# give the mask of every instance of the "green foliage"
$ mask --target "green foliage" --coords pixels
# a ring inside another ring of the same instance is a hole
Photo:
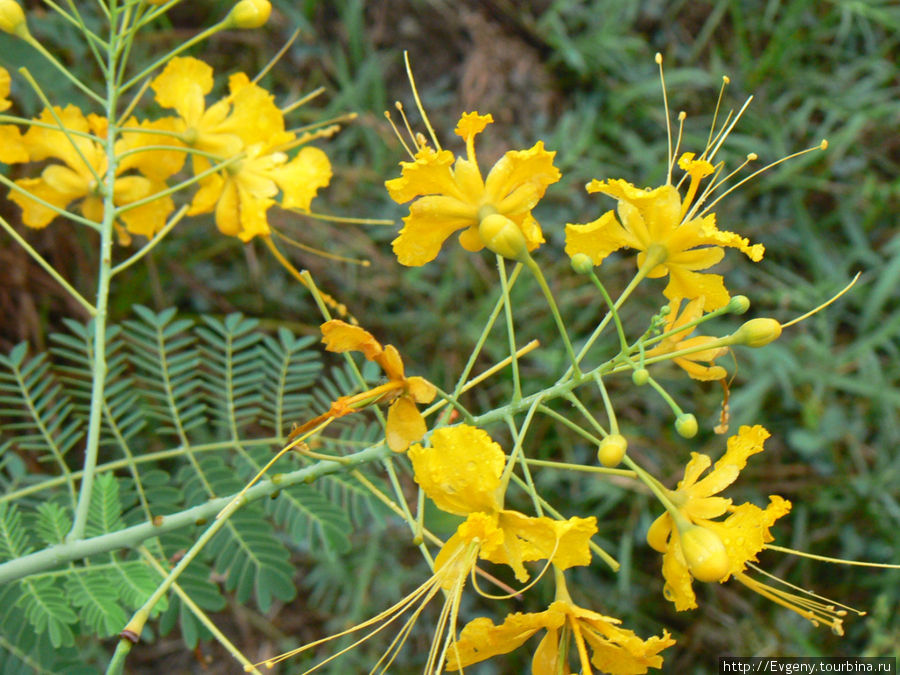
[[[107,381],[103,411],[101,464],[93,488],[86,529],[88,539],[101,539],[216,498],[235,494],[268,460],[290,425],[311,415],[311,406],[329,395],[313,393],[322,365],[311,338],[298,338],[282,327],[274,337],[260,332],[257,321],[234,314],[219,320],[207,316],[198,322],[177,317],[174,309],[156,313],[137,305],[134,319],[107,329]],[[51,335],[51,352],[29,358],[24,344],[0,358],[3,399],[3,480],[8,492],[0,503],[0,562],[12,561],[47,547],[63,548],[72,523],[73,491],[77,481],[65,459],[83,433],[89,408],[93,325],[67,321],[68,333]],[[348,550],[351,525],[346,507],[361,490],[349,481],[325,481],[320,485],[292,486],[264,504],[252,503],[233,516],[177,582],[203,611],[221,611],[229,593],[242,605],[252,598],[263,613],[275,602],[289,602],[297,593],[291,549],[319,549],[333,555]],[[161,577],[132,552],[121,550],[112,540],[103,553],[69,562],[3,586],[5,614],[0,649],[10,672],[27,667],[63,672],[76,635],[113,636],[158,586]],[[210,635],[175,595],[160,602],[153,611],[163,635],[179,623],[184,641],[191,647]],[[148,537],[144,545],[161,556],[177,558],[191,543],[190,530]],[[58,478],[23,473],[17,459],[33,455],[56,462]],[[362,444],[374,434],[345,423],[344,430]],[[271,472],[298,470],[297,459],[285,456]],[[60,653],[57,660],[47,658],[46,640]],[[350,375],[339,370],[337,378],[345,384]]]

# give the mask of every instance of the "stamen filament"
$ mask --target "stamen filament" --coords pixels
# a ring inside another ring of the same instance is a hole
[[[433,142],[437,151],[441,151],[442,149],[434,130],[426,113],[422,104],[414,79],[411,68],[408,51],[404,51],[404,59],[406,70],[416,104],[418,110]]]
[[[386,118],[391,126],[397,138],[411,159],[415,160],[415,154],[412,152],[400,133],[397,126],[393,120],[389,111],[385,111],[384,114]]]

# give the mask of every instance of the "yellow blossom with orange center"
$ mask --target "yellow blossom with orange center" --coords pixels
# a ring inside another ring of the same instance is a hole
[[[436,388],[423,378],[416,376],[406,377],[403,363],[398,351],[393,345],[382,346],[368,331],[339,320],[331,320],[321,326],[326,350],[334,352],[359,351],[369,360],[378,364],[388,378],[388,383],[354,396],[354,399],[383,402],[390,402],[386,425],[386,438],[388,446],[396,452],[402,452],[414,441],[422,437],[428,428],[416,404],[430,403],[436,395]]]
[[[44,126],[32,125],[22,137],[30,161],[61,160],[45,167],[38,178],[17,179],[14,183],[28,194],[11,189],[10,198],[23,209],[23,223],[32,228],[44,228],[59,215],[55,210],[31,198],[29,194],[63,210],[78,200],[82,216],[99,224],[104,218],[103,194],[106,187],[100,182],[106,178],[108,158],[102,142],[107,132],[107,121],[103,118],[90,113],[86,118],[76,106],[70,105],[63,109],[44,110],[36,120]],[[149,237],[162,228],[175,205],[167,195],[153,200],[153,195],[166,189],[153,154],[138,152],[116,165],[116,177],[113,187],[113,201],[118,207],[151,198],[143,204],[122,211],[119,217],[129,232]],[[123,136],[116,142],[115,151],[118,156],[133,147],[134,136]],[[142,174],[128,173],[133,168]]]
[[[398,237],[393,242],[393,248],[400,264],[418,267],[434,259],[448,237],[461,229],[459,242],[467,251],[478,251],[485,247],[506,256],[509,249],[508,236],[518,239],[529,252],[545,241],[540,226],[531,213],[549,186],[562,176],[553,163],[555,152],[546,151],[541,140],[528,150],[510,151],[500,158],[483,179],[474,148],[474,137],[493,121],[492,115],[463,114],[454,132],[466,142],[466,157],[456,157],[448,150],[435,150],[425,144],[420,145],[413,162],[401,162],[401,176],[385,183],[391,198],[400,204],[414,199]],[[490,230],[507,228],[500,236],[503,244],[484,240],[488,236],[479,226],[486,222]]]
[[[529,579],[523,562],[547,559],[561,569],[590,563],[589,539],[596,531],[596,518],[572,518],[565,520],[527,516],[517,511],[503,508],[503,474],[505,455],[502,449],[485,431],[465,424],[435,430],[431,437],[431,447],[415,445],[408,450],[417,483],[439,509],[468,517],[443,548],[451,550],[472,537],[469,531],[476,522],[482,533],[479,538],[480,557],[491,562],[510,566],[520,581]]]
[[[683,478],[669,495],[679,514],[692,524],[713,532],[723,545],[727,560],[720,581],[725,582],[730,576],[740,574],[773,537],[769,531],[775,521],[790,511],[791,503],[777,495],[770,496],[768,506],[763,509],[749,502],[734,507],[731,499],[716,495],[734,482],[750,456],[763,451],[763,443],[770,433],[760,425],[740,427],[737,435],[728,438],[727,450],[705,477],[700,477],[712,464],[711,457],[694,452],[686,467]],[[652,547],[663,554],[663,575],[666,581],[664,593],[679,611],[697,607],[692,585],[692,577],[681,539],[684,534],[676,527],[671,514],[667,512],[656,519],[648,531],[647,540]],[[726,514],[725,520],[714,520]]]
[[[572,602],[561,575],[557,573],[557,598],[544,612],[509,614],[500,625],[496,625],[488,618],[482,617],[469,622],[462,630],[458,640],[449,650],[447,666],[449,670],[458,670],[495,656],[512,652],[541,630],[547,631],[533,655],[531,671],[532,675],[556,675],[562,662],[564,672],[570,672],[564,649],[561,654],[561,643],[573,639],[582,675],[592,675],[594,669],[612,675],[638,675],[648,672],[648,668],[661,668],[663,659],[659,652],[675,643],[668,632],[643,640],[630,630],[620,627],[620,620],[580,607]]]
[[[571,257],[578,253],[587,254],[597,266],[611,253],[625,247],[638,250],[637,264],[641,267],[651,252],[655,263],[646,275],[651,278],[669,276],[669,281],[663,292],[669,300],[704,298],[703,309],[709,311],[728,304],[730,297],[721,275],[700,272],[718,263],[724,256],[724,247],[737,248],[754,261],[762,260],[764,248],[761,244],[751,245],[748,240],[732,232],[717,229],[715,213],[705,213],[692,207],[701,181],[715,173],[715,167],[706,159],[695,159],[693,153],[684,153],[677,163],[689,179],[687,191],[683,199],[676,186],[668,184],[652,189],[641,189],[623,180],[592,180],[587,186],[587,192],[607,194],[618,201],[617,211],[608,211],[595,221],[585,224],[566,224],[566,252]]]

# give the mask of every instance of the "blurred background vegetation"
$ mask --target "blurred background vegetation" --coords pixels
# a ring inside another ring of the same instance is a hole
[[[450,389],[497,295],[496,271],[489,256],[471,256],[451,241],[435,265],[402,270],[389,249],[405,209],[389,202],[382,181],[396,175],[403,152],[382,115],[397,99],[413,110],[401,52],[408,50],[425,104],[439,135],[453,150],[452,130],[461,111],[491,112],[497,123],[478,139],[483,167],[511,148],[529,147],[540,138],[554,151],[565,178],[550,189],[537,214],[549,243],[538,252],[571,327],[583,337],[602,313],[599,297],[566,269],[563,224],[593,220],[612,204],[583,190],[591,178],[622,178],[641,185],[658,185],[665,177],[665,121],[654,52],[664,54],[671,111],[687,111],[688,150],[703,145],[723,74],[731,79],[724,106],[737,109],[751,93],[755,98],[720,156],[732,167],[753,151],[763,164],[828,138],[830,148],[776,167],[730,196],[717,209],[720,224],[767,246],[766,260],[756,266],[732,251],[723,264],[731,291],[751,297],[750,316],[772,316],[786,322],[829,297],[860,270],[862,277],[851,293],[761,351],[739,350],[730,403],[731,425],[762,423],[773,433],[765,454],[754,458],[728,496],[758,502],[774,492],[793,501],[793,514],[775,529],[780,544],[828,556],[897,563],[900,520],[900,238],[896,217],[900,200],[900,6],[889,0],[576,1],[274,0],[274,18],[260,31],[221,34],[194,52],[221,73],[260,70],[297,27],[301,35],[263,82],[284,102],[322,85],[327,92],[292,118],[296,126],[355,111],[359,118],[324,146],[335,164],[335,178],[313,207],[330,215],[394,219],[395,227],[339,224],[272,210],[272,223],[309,246],[370,262],[366,267],[292,251],[296,266],[310,269],[322,288],[340,297],[378,339],[399,346],[410,370]],[[618,617],[644,637],[669,627],[679,644],[667,652],[663,673],[714,673],[717,655],[896,655],[900,649],[900,574],[814,562],[773,552],[762,554],[762,566],[780,577],[870,613],[846,621],[846,637],[837,637],[733,583],[698,587],[699,610],[679,614],[663,599],[659,556],[644,543],[646,529],[660,508],[632,485],[542,471],[536,475],[542,492],[565,515],[598,515],[601,544],[623,564],[615,576],[600,563],[574,572],[573,597],[584,606]],[[270,327],[317,335],[318,313],[263,246],[222,237],[211,221],[192,219],[120,282],[113,298],[113,319],[127,318],[132,304],[178,308],[184,314],[244,312]],[[423,581],[426,569],[401,523],[361,524],[348,557],[319,566],[316,551],[297,551],[302,599],[264,614],[235,604],[216,618],[250,658],[267,656],[374,615]],[[709,431],[717,423],[723,394],[718,385],[684,382],[674,370],[660,369],[661,380],[700,421],[702,432],[689,446],[673,432],[669,409],[625,378],[610,386],[636,456],[671,486],[679,479],[690,449],[719,456],[725,440]],[[62,318],[82,315],[16,246],[0,247],[1,348],[25,339],[40,349]],[[236,664],[211,644],[187,654],[175,635],[138,648],[129,662],[135,672],[235,672]],[[83,287],[94,276],[94,240],[59,226],[27,234],[42,252]],[[222,15],[229,3],[198,0],[180,5],[139,46],[148,56],[184,40]],[[533,456],[591,463],[594,450],[546,419],[533,426],[528,450]],[[525,277],[515,289],[521,343],[534,337],[553,344],[556,330],[535,286]],[[83,46],[67,27],[49,15],[29,20],[34,34],[70,63],[82,62]],[[434,616],[425,615],[392,673],[418,672]],[[376,638],[328,672],[366,672],[388,641]],[[547,589],[497,611],[469,597],[464,616],[540,609],[548,602]],[[28,64],[39,78],[45,70],[34,53],[9,39],[0,40],[1,65]],[[621,255],[604,264],[599,273],[614,294],[632,277],[633,258]],[[507,396],[509,382],[496,377],[468,399],[469,409],[483,410]],[[532,388],[552,378],[559,364],[532,357],[522,365]],[[639,331],[662,298],[635,300],[626,324]],[[522,673],[527,654],[474,667],[476,673]],[[498,331],[482,365],[505,354],[505,333]],[[723,332],[738,324],[730,318],[717,324]],[[281,672],[302,672],[299,660]]]

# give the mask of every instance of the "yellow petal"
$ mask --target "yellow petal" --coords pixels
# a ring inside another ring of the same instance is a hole
[[[210,66],[193,57],[177,57],[170,60],[161,74],[154,78],[150,85],[156,94],[156,100],[162,107],[175,109],[190,126],[200,119],[205,107],[204,96],[211,91],[213,83],[213,71]]]
[[[694,486],[691,493],[705,496],[715,494],[721,491],[735,480],[738,474],[745,466],[749,457],[764,450],[763,443],[770,435],[768,431],[760,425],[749,426],[743,425],[739,429],[737,434],[732,436],[728,439],[726,452],[716,463],[714,469],[702,480]]]
[[[481,115],[475,111],[470,113],[463,113],[454,131],[459,136],[468,142],[476,135],[484,130],[486,126],[494,121],[491,114]]]
[[[375,339],[373,335],[361,327],[348,324],[340,320],[331,320],[321,325],[321,329],[326,350],[334,352],[361,351],[368,360],[374,360],[380,356],[383,351],[381,344]]]
[[[506,654],[515,650],[539,630],[551,627],[556,628],[561,626],[565,617],[558,612],[545,611],[538,613],[516,613],[507,615],[502,624],[496,625],[487,617],[476,618],[463,628],[456,643],[448,651],[447,670],[457,670],[501,654]]]
[[[331,164],[326,154],[317,147],[304,147],[290,162],[272,172],[273,177],[283,193],[282,208],[297,208],[303,210],[309,210],[312,199],[316,196],[318,190],[328,185],[332,176]]]
[[[462,195],[455,183],[451,168],[455,160],[454,154],[446,150],[438,152],[426,147],[419,150],[413,162],[401,162],[401,177],[386,181],[385,185],[391,198],[398,203],[403,203],[421,195],[435,195],[440,194],[463,199]]]
[[[406,379],[406,387],[409,394],[416,403],[423,404],[430,403],[436,395],[437,391],[434,385],[421,377],[413,376]]]
[[[744,570],[748,562],[757,560],[757,554],[770,542],[774,539],[769,530],[777,519],[789,513],[791,506],[790,502],[776,495],[771,495],[769,506],[764,510],[750,503],[744,503],[735,508],[732,514],[723,522],[711,521],[703,525],[717,534],[725,546],[730,564],[730,574],[736,574]]]
[[[37,229],[45,227],[57,216],[57,212],[30,198],[26,195],[15,190],[10,190],[9,199],[19,205],[22,209],[22,221],[26,226]],[[61,193],[49,185],[41,178],[16,179],[15,184],[35,197],[41,199],[62,209],[66,207],[71,199],[69,195]]]
[[[439,508],[450,513],[462,515],[480,511],[490,513],[499,511],[501,504],[497,491],[505,462],[503,450],[483,430],[466,425],[437,429],[431,437],[432,447],[425,448],[418,444],[409,449],[408,456],[412,462],[416,481]]]
[[[666,265],[670,275],[670,280],[663,292],[668,299],[704,297],[704,311],[711,311],[727,305],[731,297],[724,285],[724,281],[722,276],[714,274],[694,272],[675,265]]]
[[[251,82],[245,73],[236,73],[229,77],[230,95],[227,100],[232,104],[230,113],[215,130],[219,133],[236,135],[247,145],[260,143],[270,149],[287,143],[295,137],[285,130],[283,114],[274,101],[273,95],[265,89]]]
[[[664,597],[675,604],[676,610],[681,611],[697,608],[696,597],[692,588],[692,579],[682,554],[677,529],[673,529],[667,550],[663,557],[662,573],[665,580]]]
[[[391,244],[400,264],[411,266],[422,265],[436,258],[444,242],[452,234],[456,231],[475,224],[474,218],[466,212],[473,210],[458,200],[440,196],[422,197],[413,204],[409,215],[404,220],[404,226]]]
[[[150,238],[165,225],[167,217],[176,208],[171,196],[164,196],[123,212],[120,216],[130,234],[142,235]],[[165,183],[159,182],[152,185],[149,191],[151,195],[159,192],[165,189]]]
[[[590,257],[594,265],[600,265],[609,254],[626,246],[635,247],[639,244],[630,233],[626,232],[619,223],[614,211],[608,211],[596,220],[586,224],[567,224],[565,229],[566,235],[566,241],[565,252],[571,257],[580,253]]]
[[[227,180],[222,183],[222,188],[214,207],[216,225],[221,232],[229,236],[239,236],[242,229],[242,217],[240,205],[240,199],[235,181]]]
[[[668,539],[672,530],[672,519],[668,512],[665,512],[655,519],[648,530],[646,539],[649,545],[660,553],[664,553],[667,549]]]
[[[533,147],[527,150],[508,151],[491,169],[485,181],[485,191],[490,202],[499,203],[523,185],[534,188],[528,192],[528,198],[516,200],[520,203],[511,203],[500,209],[504,215],[514,212],[530,210],[543,195],[549,185],[558,181],[561,177],[561,172],[552,164],[556,153],[544,149],[543,141],[538,141]]]
[[[411,443],[420,439],[425,435],[427,428],[425,421],[412,399],[406,396],[400,396],[389,406],[386,424],[386,440],[389,448],[395,452],[404,452]]]
[[[496,563],[510,565],[521,582],[527,580],[528,576],[522,564],[529,561],[550,559],[558,567],[563,570],[573,566],[590,564],[591,556],[589,545],[590,539],[597,531],[595,518],[572,518],[560,521],[545,517],[530,517],[515,511],[505,510],[500,513],[499,525],[504,533],[503,547],[493,551],[482,548],[482,557]]]
[[[648,672],[648,668],[661,668],[664,659],[658,653],[676,642],[666,630],[661,637],[655,636],[643,640],[632,631],[617,626],[607,621],[589,621],[593,630],[583,630],[584,636],[592,651],[591,664],[604,673],[611,675],[640,675]]]
[[[0,67],[0,111],[4,111],[10,108],[12,104],[8,99],[9,94],[10,92],[11,78],[7,69]]]
[[[201,181],[200,187],[194,196],[190,207],[188,211],[188,215],[195,215],[212,212],[215,208],[218,201],[225,187],[225,180],[218,174],[212,174]],[[237,235],[237,229],[235,231],[227,234]]]
[[[21,133],[17,127],[10,125],[0,125],[0,162],[7,164],[20,163],[29,161],[29,153],[23,137]]]
[[[393,345],[386,345],[382,353],[374,359],[382,368],[384,372],[391,381],[402,381],[405,379],[404,374],[404,367],[399,353]]]
[[[117,173],[122,174],[132,169],[138,170],[149,178],[159,181],[165,180],[183,168],[186,152],[179,150],[144,150],[150,146],[182,146],[181,142],[177,137],[184,129],[184,124],[179,118],[167,117],[152,121],[144,120],[138,122],[134,117],[127,121],[126,127],[164,133],[143,133],[139,131],[123,132],[121,138],[116,144],[115,151],[117,155],[128,154],[119,159]]]
[[[534,654],[532,661],[532,675],[558,675],[559,645],[559,631],[555,628],[550,628],[539,644]]]

